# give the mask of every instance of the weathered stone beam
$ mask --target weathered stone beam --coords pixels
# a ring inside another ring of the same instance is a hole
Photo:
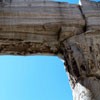
[[[8,54],[13,55],[29,55],[40,54],[44,54],[57,55],[58,53],[59,48],[59,44],[56,42],[44,42],[46,41],[42,42],[24,42],[17,39],[15,40],[16,39],[12,40],[14,39],[6,40],[8,39],[3,39],[1,40],[0,41],[0,55],[10,55]]]
[[[1,49],[1,54],[23,54],[24,51],[24,55],[27,55],[29,50],[27,49],[31,48],[31,53],[29,54],[32,54],[32,51],[38,53],[48,53],[57,54],[59,51],[60,45],[60,41],[62,41],[72,36],[77,34],[81,34],[84,30],[83,29],[85,26],[85,22],[80,10],[80,7],[77,5],[72,5],[67,3],[63,3],[50,1],[42,1],[44,0],[37,1],[33,0],[25,1],[24,0],[16,1],[12,0],[12,2],[10,3],[3,2],[3,5],[1,5],[0,10],[0,31]],[[31,44],[31,45],[35,45],[34,48],[29,47],[27,46]],[[39,47],[37,48],[35,50],[35,47]],[[18,47],[18,43],[20,44]],[[42,48],[46,48],[42,50]],[[46,44],[47,46],[44,45]],[[18,48],[20,49],[15,49]]]
[[[82,6],[72,4],[55,2],[51,1],[37,0],[39,1],[33,0],[26,1],[22,0],[11,0],[13,1],[9,3],[5,2],[0,2],[0,54],[4,55],[5,54],[21,55],[40,54],[51,54],[56,55],[61,54],[65,61],[66,70],[69,74],[70,82],[72,88],[74,99],[75,100],[100,100],[100,94],[99,96],[100,90],[100,12],[100,2],[95,2],[87,0],[81,0],[82,4]]]

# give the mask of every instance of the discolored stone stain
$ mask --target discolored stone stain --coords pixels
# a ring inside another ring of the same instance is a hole
[[[77,64],[74,58],[73,57],[71,64],[72,62],[73,73],[74,73],[76,77],[80,77],[79,68],[78,70]]]
[[[86,71],[86,66],[82,65],[79,67],[84,71]]]

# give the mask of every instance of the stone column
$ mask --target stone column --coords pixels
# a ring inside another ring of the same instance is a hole
[[[73,95],[73,99],[76,100],[100,100],[100,37],[99,32],[94,34],[88,33],[84,33],[80,35],[74,36],[62,42],[62,51],[64,56],[65,62],[66,70],[69,74],[70,82],[72,89]]]
[[[61,42],[62,50],[63,55],[64,55],[66,70],[68,72],[71,86],[72,87],[73,97],[74,100],[100,100],[100,2],[95,2],[87,0],[81,0],[82,6],[80,7],[82,12],[82,14],[85,20],[85,24],[86,23],[84,28],[84,32],[79,35],[75,35]]]

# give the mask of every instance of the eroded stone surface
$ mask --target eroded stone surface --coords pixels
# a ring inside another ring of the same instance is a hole
[[[63,40],[68,38],[74,35],[83,33],[84,31],[85,21],[81,12],[79,5],[70,4],[51,1],[45,0],[47,1],[41,0],[37,0],[39,1],[33,0],[27,0],[29,1],[24,0],[20,0],[18,1],[12,0],[11,2],[7,3],[6,1],[2,3],[1,2],[0,13],[0,39],[5,41],[6,40],[13,40],[14,43],[17,43],[19,40],[21,44],[28,42],[30,42],[34,44],[36,43],[40,44],[46,42],[53,44],[54,44],[58,42],[59,45],[59,41],[63,41]],[[58,52],[59,50],[59,46],[57,48]],[[5,52],[8,51],[7,49]],[[9,44],[8,48],[10,46]],[[16,51],[17,53],[17,48]]]
[[[100,26],[99,28],[100,24],[100,2],[91,1],[87,0],[81,0],[81,1],[83,5],[82,6],[82,10],[85,17],[86,21],[87,30],[100,30]]]
[[[49,1],[50,0],[43,1],[45,0],[17,0],[15,3],[15,0],[12,0],[12,2],[1,2],[0,0],[0,54],[6,54],[23,55],[38,54],[36,53],[43,54],[45,54],[43,53],[57,55],[61,54],[65,61],[66,70],[69,74],[70,82],[72,88],[74,100],[100,100],[100,95],[99,97],[100,89],[100,36],[100,2],[95,2],[87,0],[81,0],[82,4],[82,6],[77,5],[73,4],[64,3]]]

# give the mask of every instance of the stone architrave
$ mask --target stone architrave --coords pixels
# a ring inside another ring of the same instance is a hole
[[[70,84],[72,89],[73,95],[73,99],[76,100],[100,100],[100,67],[100,2],[91,1],[87,0],[81,0],[82,5],[72,4],[62,2],[56,2],[48,0],[0,0],[0,54],[3,55],[7,54],[16,55],[22,55],[43,54],[47,54],[56,55],[62,58],[65,62],[66,70],[69,75]]]

